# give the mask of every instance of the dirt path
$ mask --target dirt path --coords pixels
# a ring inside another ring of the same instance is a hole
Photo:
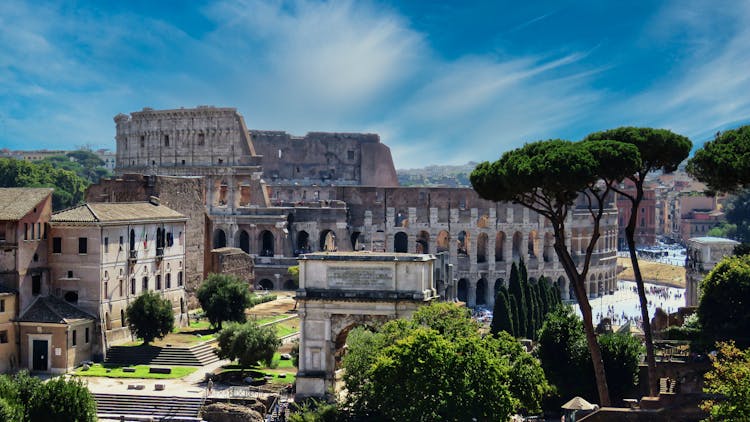
[[[639,265],[645,282],[656,284],[665,285],[670,287],[685,288],[686,281],[686,275],[685,268],[681,266],[676,266],[655,262],[643,260],[639,260]],[[630,258],[617,257],[618,268],[622,266],[623,270],[617,276],[619,280],[628,281],[634,281],[635,279]]]

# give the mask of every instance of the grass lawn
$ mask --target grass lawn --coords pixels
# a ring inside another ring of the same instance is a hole
[[[88,376],[114,378],[128,378],[151,379],[168,379],[181,378],[194,372],[198,369],[197,367],[177,366],[173,366],[171,374],[155,374],[149,373],[150,366],[146,365],[127,366],[94,364],[85,372],[82,367],[77,368],[72,374],[82,376]],[[126,367],[135,368],[135,372],[123,372],[122,369]]]
[[[297,368],[293,366],[291,360],[280,360],[280,354],[275,352],[273,360],[279,364],[276,368],[263,367],[259,366],[249,368],[245,368],[245,372],[249,374],[251,371],[273,376],[273,378],[267,382],[274,384],[287,384],[295,382],[296,376]],[[241,368],[235,364],[222,366],[221,372],[240,372]],[[281,379],[278,375],[283,373],[287,376]]]
[[[295,318],[285,321],[281,322],[275,325],[277,332],[277,336],[281,337],[298,332],[299,332],[299,318]]]
[[[259,325],[261,325],[274,322],[289,317],[289,315],[285,315],[265,316],[263,317],[253,316],[252,315],[248,317],[248,321],[252,321],[253,320]]]
[[[188,347],[198,343],[212,339],[216,337],[216,333],[211,329],[208,321],[202,319],[196,323],[191,317],[191,324],[187,327],[177,327],[170,333],[162,339],[155,339],[151,344],[155,346],[163,347],[169,344],[176,347]],[[139,346],[143,344],[141,339],[123,344],[120,346]]]

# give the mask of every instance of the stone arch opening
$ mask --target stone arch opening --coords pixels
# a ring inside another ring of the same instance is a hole
[[[475,304],[481,306],[487,304],[487,296],[488,284],[486,279],[482,278],[477,282],[476,291]]]
[[[469,252],[470,236],[466,231],[459,231],[457,238],[457,256],[468,256]]]
[[[364,246],[360,241],[361,232],[357,231],[356,231],[351,234],[350,238],[353,251],[364,250]]]
[[[496,233],[495,252],[495,262],[500,262],[504,261],[504,245],[506,236],[504,232],[500,231]]]
[[[450,238],[449,233],[445,230],[441,230],[438,234],[436,241],[436,249],[438,253],[449,252],[449,244]]]
[[[394,252],[399,253],[404,253],[408,252],[408,235],[404,232],[397,232],[394,236],[394,244],[393,248]]]
[[[319,245],[321,251],[332,252],[337,250],[336,239],[335,233],[331,230],[324,230],[320,235]]]
[[[302,254],[311,252],[310,242],[309,239],[309,235],[306,231],[302,230],[297,233],[297,241],[295,253],[295,256]]]
[[[226,247],[226,236],[225,232],[221,229],[217,229],[214,231],[213,240],[213,247],[214,249]]]
[[[240,249],[249,254],[250,252],[250,237],[247,231],[243,230],[241,230],[239,236],[239,245]]]
[[[261,251],[260,255],[263,256],[273,257],[275,250],[274,246],[275,241],[273,233],[267,230],[263,230],[260,235],[260,251]]]
[[[258,284],[262,290],[274,290],[274,286],[273,282],[269,279],[263,279],[258,282]]]
[[[463,278],[458,281],[457,290],[457,297],[459,301],[466,303],[468,299],[468,292],[469,282],[467,279]]]
[[[543,257],[544,262],[552,262],[554,254],[554,238],[552,233],[546,233],[544,238]]]
[[[512,243],[512,257],[513,261],[517,261],[523,256],[522,247],[522,234],[519,232],[515,232],[513,236]]]
[[[537,257],[537,244],[536,246],[537,238],[537,231],[533,230],[529,232],[527,245],[528,251],[528,255],[529,259],[536,259]]]
[[[480,233],[477,239],[477,262],[482,263],[487,262],[487,257],[488,235],[485,233]]]
[[[430,234],[426,231],[420,231],[416,241],[416,253],[421,253],[426,254],[430,253],[429,250]]]

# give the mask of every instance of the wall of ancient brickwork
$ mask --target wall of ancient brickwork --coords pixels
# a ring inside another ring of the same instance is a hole
[[[270,183],[285,181],[302,185],[323,184],[352,185],[398,186],[397,176],[389,148],[380,142],[379,136],[375,134],[310,132],[303,137],[294,136],[282,131],[260,131],[252,130],[250,134],[257,153],[263,156],[262,162],[264,178]]]
[[[211,265],[208,271],[212,273],[217,273],[234,275],[240,279],[249,283],[251,288],[254,284],[254,265],[253,258],[249,255],[245,253],[240,249],[235,248],[228,247],[224,248],[211,250]]]

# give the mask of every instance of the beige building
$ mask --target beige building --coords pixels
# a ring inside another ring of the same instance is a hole
[[[734,247],[740,243],[729,239],[713,237],[696,237],[688,240],[687,245],[686,276],[686,290],[685,297],[687,307],[698,306],[699,300],[700,284],[707,274],[713,269],[715,265],[725,257],[733,255]]]
[[[132,340],[125,316],[127,305],[144,291],[156,291],[172,302],[177,326],[187,322],[184,283],[186,217],[152,199],[152,202],[126,203],[89,203],[54,214],[51,220],[50,253],[51,293],[95,316],[101,329],[98,353],[105,351],[108,346]]]
[[[0,285],[0,373],[12,371],[18,368],[17,342],[16,329],[14,320],[17,310],[17,299],[16,292]]]

